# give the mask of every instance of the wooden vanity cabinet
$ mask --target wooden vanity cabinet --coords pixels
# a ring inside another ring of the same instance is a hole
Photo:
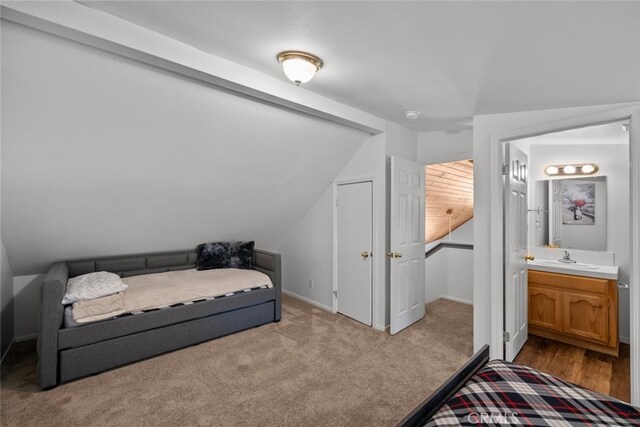
[[[616,281],[612,280],[528,270],[528,333],[612,355],[618,356],[618,294]]]

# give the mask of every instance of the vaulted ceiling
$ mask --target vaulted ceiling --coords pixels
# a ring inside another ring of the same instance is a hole
[[[473,162],[469,160],[453,162],[429,165],[425,167],[426,180],[425,185],[426,200],[425,207],[426,217],[425,244],[440,239],[449,233],[449,226],[453,231],[473,217]]]
[[[285,49],[299,49],[318,54],[326,66],[303,88],[420,131],[470,128],[473,115],[634,101],[640,98],[640,2],[541,2],[537,1],[497,2],[432,1],[420,2],[386,1],[287,2],[189,1],[84,1],[82,3],[176,39],[209,53],[284,79],[275,55]],[[422,111],[418,120],[405,119],[403,112],[408,109]]]

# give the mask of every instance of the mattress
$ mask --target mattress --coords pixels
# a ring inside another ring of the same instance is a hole
[[[189,304],[199,301],[203,301],[253,290],[273,287],[270,279],[267,275],[255,270],[245,270],[229,268],[198,271],[194,269],[166,272],[127,277],[122,279],[128,286],[124,292],[118,294],[86,301],[80,301],[65,309],[65,326],[70,327],[107,319],[185,304]]]
[[[480,425],[499,425],[566,426],[581,425],[606,426],[640,426],[640,412],[637,408],[616,399],[575,385],[527,367],[502,361],[490,361],[480,370],[450,399],[439,409],[425,426]]]

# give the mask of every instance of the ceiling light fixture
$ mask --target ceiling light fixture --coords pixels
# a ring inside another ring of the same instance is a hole
[[[288,79],[295,83],[299,86],[301,83],[305,83],[312,79],[316,72],[321,68],[323,64],[322,60],[314,55],[308,53],[297,51],[285,51],[278,54],[277,57],[278,61],[282,64],[284,72]]]
[[[422,114],[418,111],[412,110],[407,110],[405,113],[406,117],[410,119],[417,119],[420,114]]]
[[[557,165],[551,165],[544,168],[544,173],[549,176],[571,176],[588,175],[592,175],[598,172],[599,168],[595,163],[587,163],[585,164],[579,164]]]

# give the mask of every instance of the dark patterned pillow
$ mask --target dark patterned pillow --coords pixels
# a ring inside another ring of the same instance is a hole
[[[255,241],[250,241],[248,242],[235,242],[230,244],[230,248],[229,255],[230,255],[228,267],[232,268],[245,269],[252,269],[252,258],[254,249]]]
[[[214,242],[210,243],[204,243],[197,246],[197,270],[203,270],[225,268],[229,268],[230,254],[230,244],[227,242]]]

